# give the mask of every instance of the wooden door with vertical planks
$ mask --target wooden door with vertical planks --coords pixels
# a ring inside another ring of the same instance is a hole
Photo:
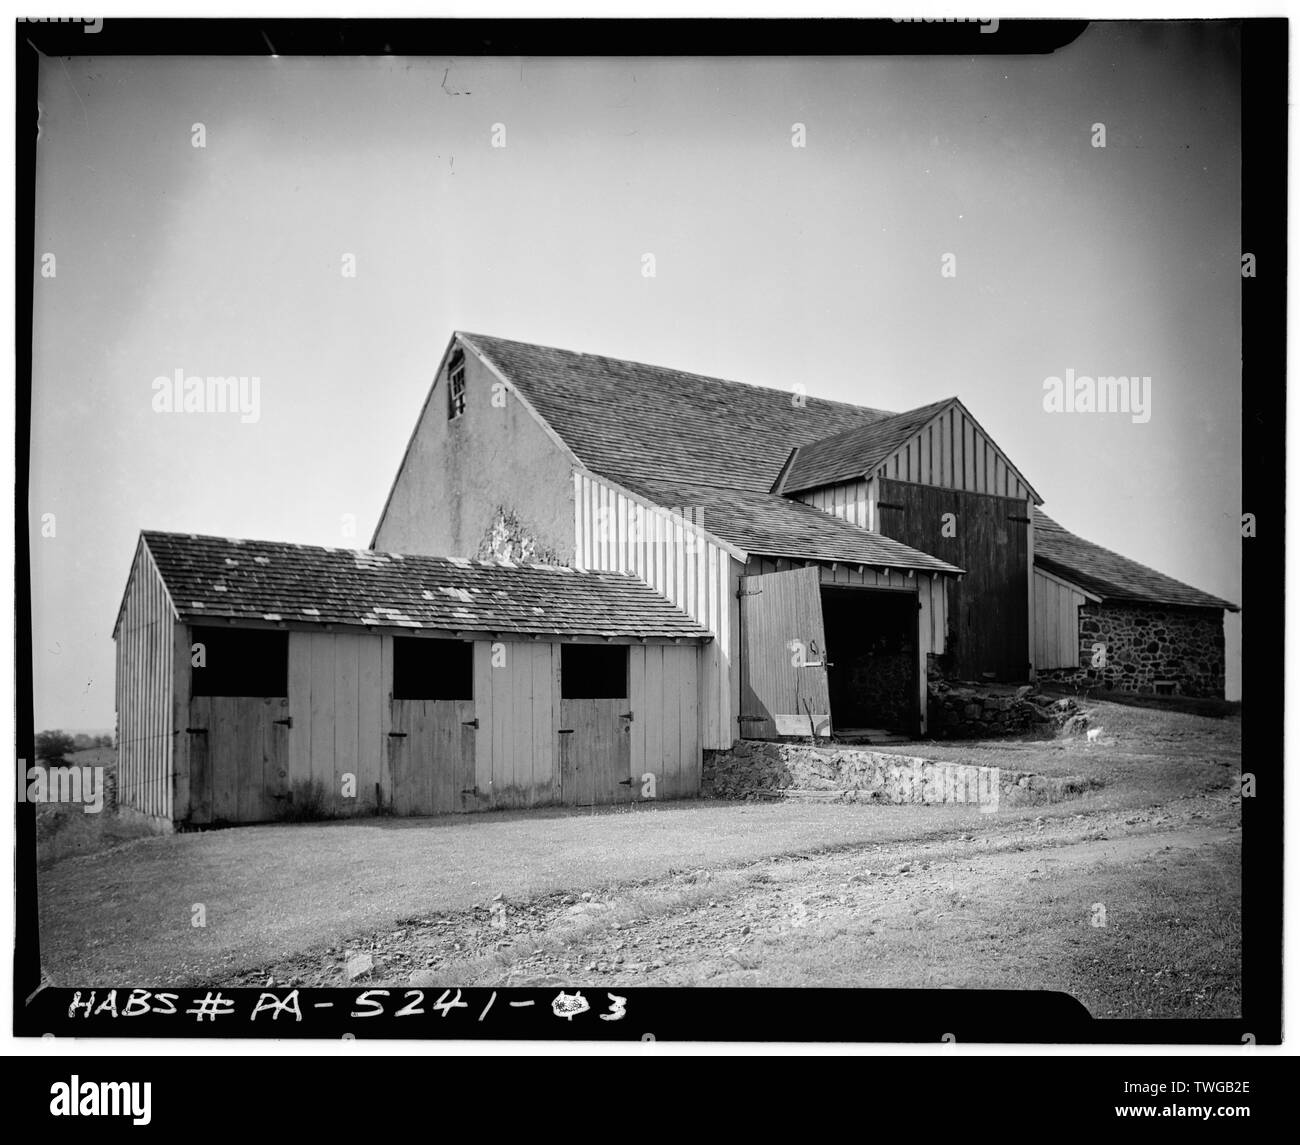
[[[741,692],[740,737],[770,739],[785,735],[830,736],[831,716],[819,569],[812,568],[745,576],[740,579],[741,624]]]

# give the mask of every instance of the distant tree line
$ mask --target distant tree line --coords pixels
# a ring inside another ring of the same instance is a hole
[[[106,734],[92,736],[84,733],[71,734],[56,729],[39,732],[36,737],[36,753],[38,760],[55,764],[63,763],[68,755],[80,751],[97,748],[113,748],[113,736]]]

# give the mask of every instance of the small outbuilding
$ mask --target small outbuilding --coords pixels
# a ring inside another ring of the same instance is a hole
[[[697,795],[701,778],[700,658],[710,632],[632,574],[505,561],[406,555],[145,531],[140,539],[116,623],[119,805],[161,828],[263,822],[283,817],[306,800],[336,814],[418,815],[552,804],[606,804]]]

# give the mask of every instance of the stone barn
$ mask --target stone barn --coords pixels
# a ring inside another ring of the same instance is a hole
[[[1036,550],[1035,575],[1038,606],[1036,663],[1038,679],[1125,692],[1223,698],[1225,683],[1223,612],[1237,607],[1074,535],[1039,510],[1035,518]]]

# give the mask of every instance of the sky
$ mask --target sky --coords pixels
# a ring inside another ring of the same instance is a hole
[[[107,730],[114,725],[112,627],[142,528],[365,547],[449,336],[459,329],[620,357],[898,411],[957,394],[1071,531],[1240,604],[1240,114],[1236,41],[1223,24],[1092,24],[1075,43],[1049,56],[843,58],[48,58],[41,63],[38,155],[30,494],[36,726]],[[1150,377],[1151,417],[1045,411],[1044,381],[1073,373]],[[259,417],[158,412],[153,381],[185,374],[259,377]],[[1239,618],[1228,617],[1229,697],[1239,691]],[[792,125],[803,124],[806,147],[792,147]]]

